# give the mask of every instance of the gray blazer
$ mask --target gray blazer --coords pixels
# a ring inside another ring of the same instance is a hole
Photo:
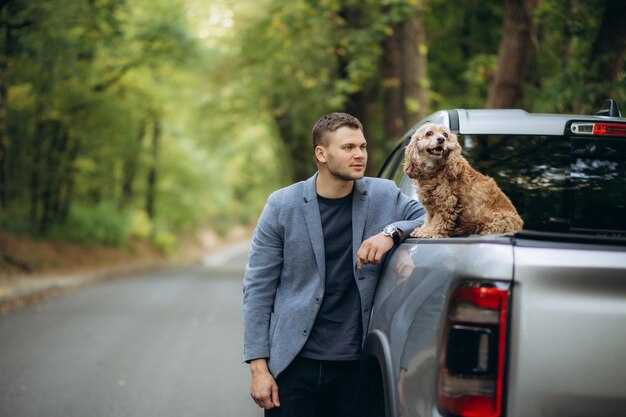
[[[285,369],[301,350],[309,335],[324,296],[325,268],[325,257],[323,233],[316,191],[317,174],[307,180],[276,191],[269,196],[254,233],[243,283],[244,361],[267,357],[270,371],[275,377]],[[393,224],[400,228],[406,236],[423,222],[424,209],[419,203],[406,197],[392,181],[375,178],[364,178],[355,182],[352,217],[353,241],[353,260],[363,240],[381,232],[386,225]],[[361,300],[364,335],[368,328],[371,306],[381,266],[366,264],[361,270],[357,270],[355,261],[354,273]]]

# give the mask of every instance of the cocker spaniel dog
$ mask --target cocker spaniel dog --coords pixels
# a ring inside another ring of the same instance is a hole
[[[510,200],[499,188],[493,179],[474,170],[461,154],[461,147],[455,134],[449,131],[445,126],[431,123],[421,127],[414,133],[406,150],[404,170],[408,176],[414,180],[421,201],[427,212],[425,224],[411,232],[412,237],[427,238],[464,236],[474,234],[494,234],[518,231],[522,228],[523,222]]]

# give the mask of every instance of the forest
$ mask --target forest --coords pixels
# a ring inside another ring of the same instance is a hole
[[[93,244],[122,245],[132,237],[150,240],[164,249],[176,244],[176,234],[205,227],[223,234],[236,225],[253,225],[271,191],[315,173],[309,129],[320,116],[331,111],[346,111],[362,119],[370,153],[368,173],[374,176],[383,159],[405,131],[428,113],[445,108],[518,108],[533,112],[593,114],[610,97],[626,108],[626,2],[619,0],[63,0],[0,0],[0,231]]]

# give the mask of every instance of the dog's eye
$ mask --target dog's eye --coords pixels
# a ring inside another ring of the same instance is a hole
[[[443,135],[445,138],[448,138],[448,134],[444,132]]]
[[[430,136],[434,133],[431,131],[427,131],[425,135],[426,136]]]

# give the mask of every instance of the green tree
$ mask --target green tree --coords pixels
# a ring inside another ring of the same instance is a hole
[[[522,97],[524,80],[529,60],[529,55],[537,43],[532,15],[540,0],[505,0],[505,8],[504,29],[498,55],[498,65],[486,104],[487,108],[513,108],[518,107]]]
[[[56,8],[52,2],[40,0],[29,4],[30,23],[20,30],[15,46],[3,44],[4,56],[11,56],[15,76],[4,84],[8,91],[6,103],[8,114],[7,133],[17,139],[3,149],[2,161],[13,161],[12,165],[4,164],[14,185],[11,189],[2,186],[4,200],[13,197],[18,207],[14,213],[3,210],[4,221],[11,225],[26,221],[30,229],[45,234],[52,226],[66,221],[73,203],[96,205],[108,201],[122,208],[142,207],[141,201],[147,202],[154,214],[156,203],[155,190],[158,186],[155,175],[151,184],[143,188],[144,197],[135,195],[138,173],[149,168],[154,175],[160,168],[143,156],[151,151],[142,141],[146,120],[156,120],[154,115],[166,113],[171,100],[181,100],[173,71],[183,70],[190,59],[201,52],[187,31],[185,2],[136,2],[131,6],[122,1],[104,0],[95,2],[67,1],[62,8]]]
[[[623,2],[596,0],[589,1],[575,0],[562,1],[552,0],[544,0],[535,13],[539,50],[537,61],[539,70],[525,86],[526,92],[523,107],[537,111],[571,112],[594,113],[605,99],[611,97],[622,103],[626,99],[625,69],[623,60],[624,52],[624,36],[621,24],[613,23],[626,19]]]
[[[171,243],[168,233],[203,226],[226,232],[234,225],[253,223],[270,191],[315,172],[309,133],[314,121],[329,111],[348,111],[363,120],[370,151],[369,174],[373,174],[398,137],[425,114],[441,108],[484,107],[491,90],[502,89],[501,74],[516,74],[514,94],[507,104],[531,111],[592,112],[610,94],[620,102],[626,101],[624,58],[624,5],[618,0],[542,0],[532,13],[524,13],[524,48],[498,48],[512,38],[505,21],[511,22],[510,7],[520,1],[474,0],[455,2],[448,0],[271,0],[233,2],[229,0],[66,0],[61,7],[51,0],[13,1],[0,2],[0,220],[3,228],[79,239],[121,242],[129,232]],[[507,52],[524,59],[509,72]],[[89,229],[93,232],[70,236],[69,230]]]
[[[626,9],[626,2],[618,0],[607,0],[599,29],[594,39],[586,64],[587,71],[584,76],[584,85],[593,87],[592,91],[587,91],[591,97],[590,104],[595,109],[599,109],[605,99],[623,91],[626,86],[624,78],[624,62],[626,54]]]
[[[24,29],[33,24],[32,13],[34,8],[32,3],[27,5],[17,1],[2,1],[0,5],[0,45],[2,53],[0,55],[0,203],[4,212],[10,210],[12,185],[11,160],[10,152],[11,146],[11,139],[8,127],[9,91],[11,85],[16,53],[19,46],[19,38]]]
[[[310,128],[322,114],[331,111],[348,111],[364,121],[371,154],[372,166],[376,166],[390,145],[385,145],[384,138],[394,139],[415,121],[419,112],[425,112],[428,105],[424,91],[428,90],[425,76],[425,58],[410,30],[421,28],[417,13],[421,3],[412,1],[375,2],[335,1],[329,0],[317,2],[301,0],[261,3],[254,10],[254,15],[243,18],[245,27],[241,35],[241,78],[251,81],[250,91],[257,101],[258,107],[273,121],[287,156],[294,179],[306,179],[315,169],[310,150]],[[413,73],[413,68],[423,68],[423,73]]]

